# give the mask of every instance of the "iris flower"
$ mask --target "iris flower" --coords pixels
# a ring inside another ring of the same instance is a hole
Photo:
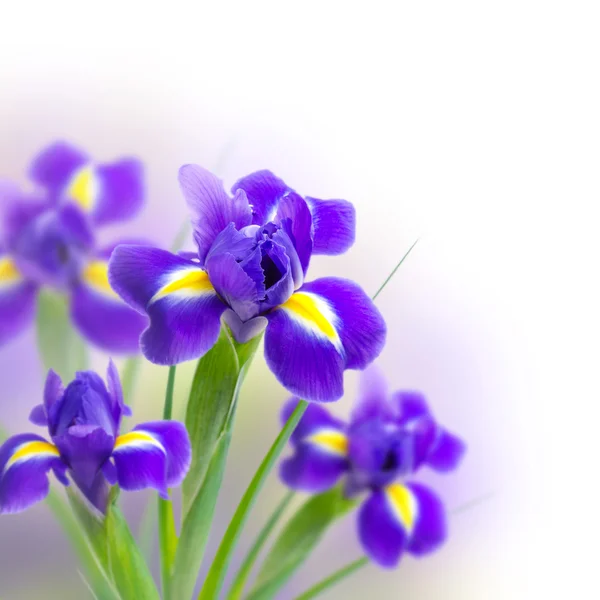
[[[360,287],[351,281],[329,277],[306,283],[305,278],[312,254],[341,254],[354,242],[355,218],[353,206],[345,200],[321,200],[301,196],[269,171],[260,171],[239,179],[228,196],[219,179],[199,166],[187,165],[180,169],[179,181],[191,213],[197,252],[178,255],[152,248],[124,244],[116,248],[109,265],[109,280],[115,291],[129,304],[150,318],[150,325],[141,338],[141,350],[151,362],[168,365],[201,357],[217,342],[223,317],[238,342],[244,343],[265,330],[265,352],[267,363],[278,379],[288,390],[308,400],[331,401],[342,397],[344,369],[363,369],[380,353],[385,339],[385,324],[378,310]]]
[[[100,511],[105,512],[107,506],[109,487],[117,482],[122,489],[131,490],[154,488],[164,497],[168,497],[167,488],[176,486],[183,480],[191,462],[191,446],[185,427],[180,423],[173,421],[152,422],[138,425],[130,433],[120,434],[121,418],[132,413],[124,403],[120,380],[112,360],[108,367],[107,386],[99,375],[91,371],[78,372],[74,380],[64,389],[59,376],[51,370],[47,376],[42,404],[33,409],[30,419],[34,424],[47,427],[51,442],[36,434],[27,433],[11,437],[0,448],[0,513],[14,513],[22,511],[45,498],[49,490],[48,472],[52,471],[61,483],[69,486],[69,476],[86,498]]]
[[[0,344],[18,334],[34,320],[37,292],[46,285],[69,296],[71,318],[81,334],[96,346],[111,352],[133,353],[139,350],[139,336],[147,324],[147,320],[122,302],[109,286],[107,276],[107,262],[115,245],[97,247],[95,236],[97,228],[134,217],[142,206],[144,197],[142,165],[138,160],[127,158],[106,164],[96,164],[83,152],[63,142],[57,142],[41,152],[34,160],[29,171],[30,178],[37,185],[35,192],[25,193],[12,183],[0,182],[0,196],[3,206],[3,226],[0,238]]]
[[[398,391],[389,395],[383,378],[371,367],[362,376],[359,399],[347,424],[332,416],[322,406],[310,404],[291,437],[294,454],[282,462],[280,473],[282,480],[293,489],[316,493],[327,490],[344,478],[344,492],[347,497],[365,494],[358,516],[358,531],[360,540],[366,554],[379,565],[389,568],[395,567],[405,552],[418,556],[434,551],[446,539],[446,521],[444,508],[439,498],[426,486],[405,480],[424,465],[440,472],[451,471],[457,467],[465,451],[464,442],[436,423],[422,395],[416,392]],[[284,407],[282,418],[286,421],[298,400],[293,398]]]

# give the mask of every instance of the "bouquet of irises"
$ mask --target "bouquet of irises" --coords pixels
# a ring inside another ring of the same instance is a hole
[[[447,537],[447,514],[437,494],[412,478],[422,468],[448,473],[457,467],[466,449],[462,440],[438,424],[422,394],[412,391],[388,391],[384,377],[372,364],[384,347],[387,326],[373,300],[355,282],[335,277],[307,279],[312,255],[340,255],[349,249],[355,240],[355,210],[349,201],[303,196],[267,169],[240,178],[228,193],[217,177],[198,165],[184,165],[179,172],[179,183],[190,213],[195,252],[165,251],[144,240],[120,240],[104,248],[96,243],[98,229],[134,217],[144,203],[144,169],[136,158],[100,164],[72,145],[59,142],[40,152],[29,167],[32,191],[2,181],[0,191],[4,207],[0,263],[0,343],[6,343],[35,321],[40,353],[48,373],[39,403],[31,410],[30,421],[44,431],[5,437],[0,452],[0,514],[17,513],[45,499],[74,545],[91,596],[100,600],[211,600],[219,598],[259,600],[276,599],[334,522],[352,513],[364,555],[297,597],[305,600],[316,596],[371,561],[384,568],[395,568],[405,552],[419,557],[437,550]],[[240,391],[253,358],[262,346],[268,368],[292,397],[280,410],[281,429],[238,504],[202,582],[199,577],[223,478]],[[155,489],[161,578],[154,578],[143,551],[119,508],[120,492]],[[169,367],[162,419],[129,427],[122,422],[132,414],[128,405],[141,359],[138,350],[148,361]],[[289,489],[234,574],[229,569],[237,544],[265,481],[276,466],[282,483]],[[183,423],[172,419],[176,364],[197,361]],[[345,369],[363,370],[359,393],[348,422],[340,421],[324,405],[343,399]],[[105,377],[87,369],[87,343],[112,355],[128,355],[120,372],[110,359]],[[297,491],[309,494],[290,517],[289,510]],[[181,493],[181,518],[176,520],[171,498]],[[288,444],[289,454],[277,465]]]

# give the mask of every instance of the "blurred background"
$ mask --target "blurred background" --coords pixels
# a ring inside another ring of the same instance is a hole
[[[118,231],[142,234],[168,247],[187,214],[176,180],[178,166],[193,161],[216,171],[229,185],[241,175],[268,167],[300,192],[319,197],[343,197],[355,203],[358,215],[357,243],[344,257],[313,259],[310,276],[350,276],[372,294],[417,237],[421,241],[377,301],[389,325],[388,343],[380,361],[393,387],[423,390],[441,421],[468,441],[470,451],[460,471],[448,477],[428,476],[451,508],[486,497],[451,520],[451,539],[440,552],[424,560],[406,559],[396,572],[370,566],[328,593],[327,598],[516,599],[565,594],[580,598],[599,598],[600,588],[594,573],[599,525],[595,474],[598,432],[598,204],[600,146],[598,8],[593,2],[461,1],[450,2],[252,2],[135,3],[25,2],[2,5],[0,31],[0,176],[25,183],[24,174],[32,155],[57,137],[79,144],[100,160],[134,153],[147,163],[148,205],[140,218]],[[21,515],[0,518],[0,599],[10,600],[87,598],[73,555],[45,505]],[[277,433],[279,408],[287,396],[259,358],[255,361],[241,397],[233,445],[213,531],[212,552],[253,472]],[[31,332],[0,349],[0,421],[13,432],[28,430],[27,415],[40,398],[43,375]],[[360,553],[352,518],[340,522],[280,596],[288,600]],[[158,417],[167,370],[145,364],[132,402],[136,421]],[[242,552],[285,492],[274,476],[254,511],[240,547]],[[358,377],[352,372],[346,378],[346,397],[334,407],[341,416],[350,410]],[[179,371],[176,392],[180,407],[188,393],[192,364]],[[135,525],[145,494],[129,494],[124,509]],[[96,354],[94,366],[103,370],[108,357]]]

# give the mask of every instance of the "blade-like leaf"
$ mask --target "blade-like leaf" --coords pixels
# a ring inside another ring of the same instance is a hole
[[[115,504],[109,506],[104,524],[105,528],[108,552],[108,559],[113,579],[120,595],[123,600],[160,600],[160,596],[147,565],[135,541],[123,516]]]
[[[66,298],[54,292],[42,289],[38,297],[36,326],[39,350],[45,369],[53,368],[62,378],[65,383],[69,382],[73,378],[76,371],[85,369],[87,365],[87,352],[85,344],[71,323],[68,304]]]
[[[259,573],[256,584],[246,600],[265,600],[273,598],[294,573],[303,563],[319,542],[327,530],[334,522],[356,506],[358,501],[346,499],[343,495],[341,487],[337,487],[310,498],[301,506],[282,531],[267,556]]]

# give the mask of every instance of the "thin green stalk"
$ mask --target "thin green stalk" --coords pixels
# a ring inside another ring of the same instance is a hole
[[[172,502],[159,497],[158,506],[160,559],[162,588],[164,600],[169,600],[170,575],[177,546],[177,537]],[[173,398],[176,370],[176,366],[171,366],[169,370],[163,415],[163,420],[171,420],[173,404]]]
[[[239,536],[260,491],[266,479],[287,443],[297,424],[308,406],[308,402],[300,400],[271,447],[258,469],[246,491],[231,521],[218,549],[197,600],[213,600],[218,598],[229,563]]]
[[[228,600],[240,600],[248,577],[264,545],[295,495],[294,491],[290,490],[279,504],[259,534],[241,566],[232,586],[228,596]]]
[[[417,239],[411,246],[392,271],[377,291],[373,296],[372,299],[374,301],[387,285],[413,249],[416,245],[420,239]]]
[[[308,600],[317,596],[332,587],[345,578],[351,575],[369,563],[369,559],[366,557],[362,557],[347,565],[321,581],[302,594],[297,596],[295,600]]]

